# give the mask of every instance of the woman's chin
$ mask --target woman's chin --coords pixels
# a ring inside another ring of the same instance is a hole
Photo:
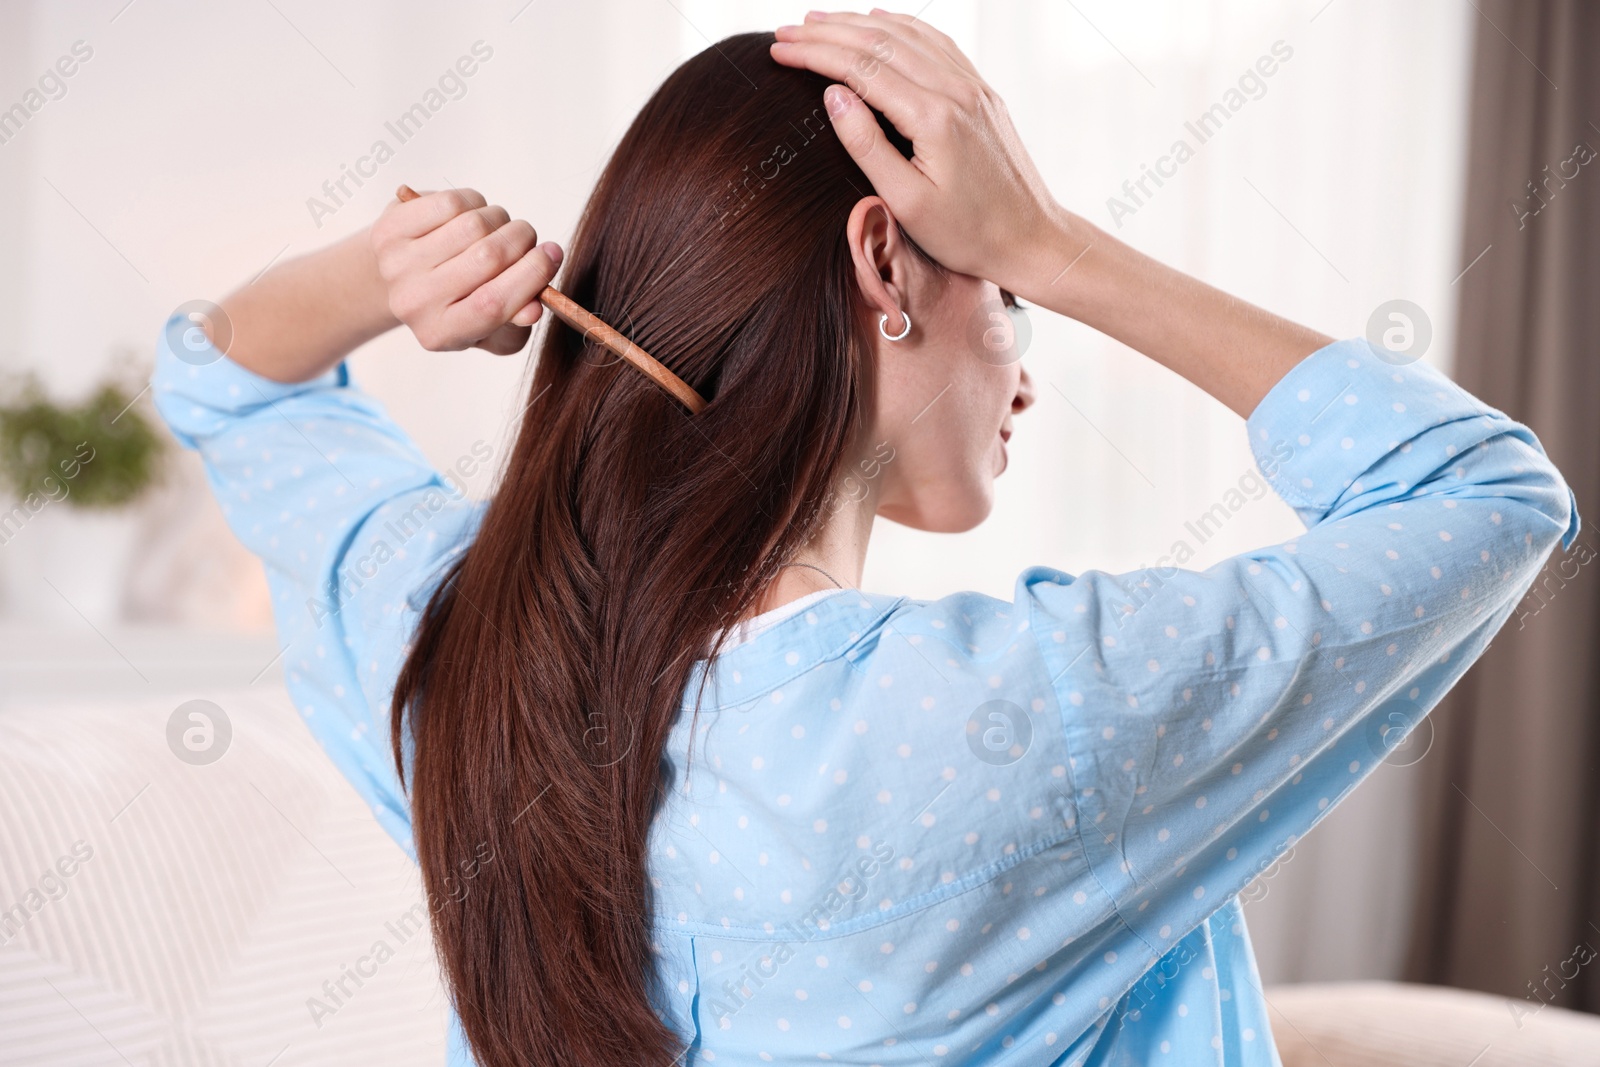
[[[876,514],[906,527],[930,533],[964,533],[980,525],[991,513],[994,501],[992,478],[984,478],[977,484],[969,484],[941,492],[929,491],[926,499],[898,505],[881,504]]]

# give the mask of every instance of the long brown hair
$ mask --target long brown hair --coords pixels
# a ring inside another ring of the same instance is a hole
[[[646,840],[661,791],[663,743],[682,706],[691,670],[727,621],[740,617],[826,516],[832,487],[871,410],[873,319],[856,284],[844,223],[870,185],[839,142],[823,109],[824,78],[770,61],[771,34],[744,34],[723,40],[677,68],[638,114],[601,175],[568,248],[562,289],[652,353],[711,402],[692,417],[667,392],[572,329],[553,323],[544,335],[516,445],[470,547],[445,574],[424,613],[394,693],[391,737],[402,778],[408,757],[416,844],[439,957],[465,1033],[482,1067],[532,1063],[584,1067],[671,1063],[682,1045],[656,1012]],[[879,119],[904,154],[910,147]]]

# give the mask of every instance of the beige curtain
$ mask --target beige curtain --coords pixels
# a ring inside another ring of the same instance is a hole
[[[1479,11],[1470,128],[1456,374],[1464,388],[1533,427],[1572,487],[1588,524],[1569,551],[1558,550],[1490,649],[1435,712],[1433,747],[1418,769],[1425,775],[1421,864],[1406,978],[1523,998],[1513,1013],[1536,1012],[1542,1003],[1600,1012],[1600,558],[1596,558],[1600,510],[1600,5],[1572,0],[1474,0]]]

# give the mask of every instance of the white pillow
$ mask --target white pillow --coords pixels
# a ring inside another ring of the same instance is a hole
[[[1476,992],[1386,981],[1275,986],[1266,990],[1276,1039],[1284,1067],[1593,1067],[1600,1064],[1600,1017]]]
[[[167,745],[167,720],[183,697],[48,706],[24,703],[0,714],[0,1062],[61,1065],[119,1063],[384,1064],[435,1065],[444,1062],[444,1006],[415,867],[385,833],[311,739],[282,690],[263,680],[254,689],[205,694],[226,712],[234,732],[227,753],[211,765],[186,764]],[[377,964],[373,950],[382,941],[394,955]],[[358,983],[345,969],[369,971]]]

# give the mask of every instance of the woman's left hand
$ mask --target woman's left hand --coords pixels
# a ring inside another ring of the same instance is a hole
[[[553,242],[539,243],[534,229],[526,220],[513,220],[502,206],[488,204],[482,195],[470,188],[425,193],[413,200],[391,202],[371,229],[371,244],[381,276],[387,286],[389,307],[395,318],[411,329],[425,349],[448,352],[474,346],[501,355],[520,352],[543,309],[537,296],[554,277],[561,261],[561,249]]]

